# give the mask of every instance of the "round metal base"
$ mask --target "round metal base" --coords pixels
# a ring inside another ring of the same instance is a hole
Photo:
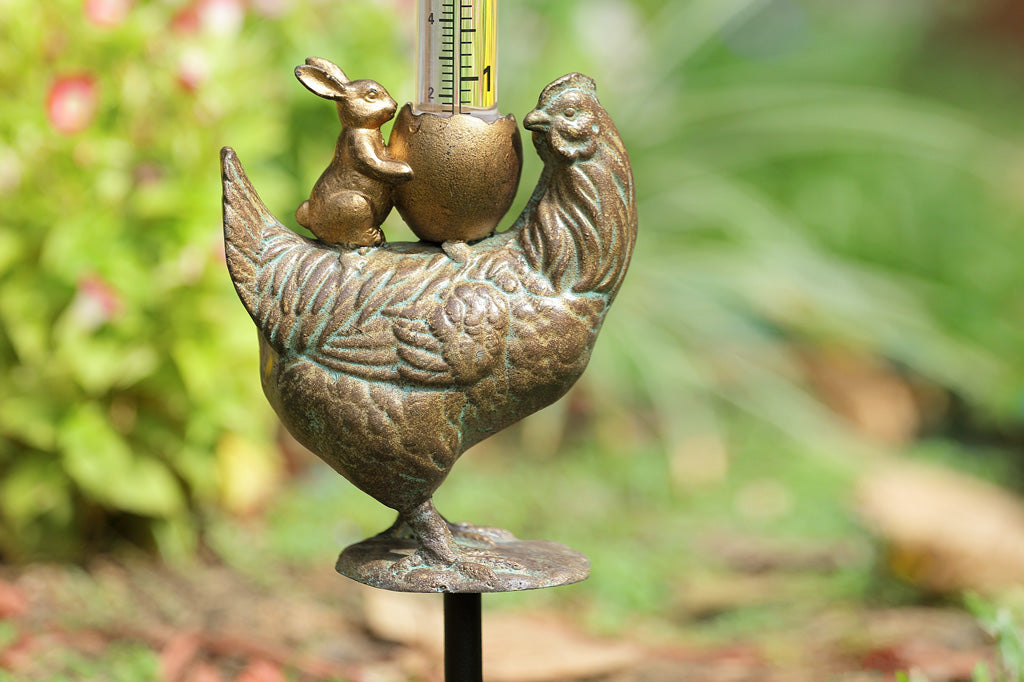
[[[519,540],[506,531],[499,531],[500,538],[487,543],[456,536],[455,542],[464,553],[464,559],[450,566],[433,566],[410,560],[418,548],[417,540],[379,535],[347,547],[338,558],[336,569],[340,574],[372,587],[402,592],[486,593],[539,589],[581,582],[589,576],[589,560],[585,555],[557,542],[538,540]]]

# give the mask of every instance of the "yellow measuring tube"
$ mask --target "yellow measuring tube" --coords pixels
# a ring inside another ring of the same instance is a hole
[[[428,112],[439,114],[471,114],[487,120],[498,118],[496,91],[497,25],[497,0],[418,0],[419,24],[417,59],[417,98],[415,109],[417,113]]]

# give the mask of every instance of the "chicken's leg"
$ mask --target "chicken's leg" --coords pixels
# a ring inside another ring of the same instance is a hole
[[[495,569],[510,571],[522,570],[522,566],[515,561],[502,557],[498,552],[478,546],[495,547],[499,542],[515,538],[502,529],[478,528],[469,524],[452,524],[437,512],[429,500],[408,511],[400,512],[398,520],[382,535],[398,538],[414,536],[418,546],[414,553],[395,563],[392,570],[399,575],[415,569],[425,569],[444,572],[450,571],[485,584],[496,584]],[[470,546],[459,545],[458,538],[471,542]]]
[[[461,555],[447,522],[435,509],[430,499],[409,511],[400,513],[399,521],[404,521],[417,539],[419,547],[417,553],[422,562],[432,566],[443,567],[451,566],[460,560]]]
[[[447,543],[457,554],[463,555],[467,552],[459,546],[459,540],[482,547],[493,547],[502,542],[514,541],[516,537],[508,531],[500,528],[479,526],[469,523],[450,521],[438,512],[429,501],[412,512],[428,517],[427,521],[429,526],[428,535],[447,539],[443,530],[434,524],[431,513],[437,514],[446,526],[454,542]],[[399,513],[394,523],[386,530],[380,533],[380,537],[400,539],[415,539],[419,537],[404,513]]]

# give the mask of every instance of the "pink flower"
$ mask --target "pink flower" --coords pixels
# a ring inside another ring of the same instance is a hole
[[[51,86],[47,98],[47,115],[51,124],[62,134],[71,135],[85,130],[92,122],[95,117],[99,101],[98,87],[95,78],[90,74],[78,74],[76,75],[58,77]]]
[[[195,33],[201,30],[206,33],[221,36],[238,34],[244,21],[246,10],[244,0],[193,0],[177,12],[172,21],[172,26],[176,32],[187,34]]]
[[[240,31],[245,15],[245,8],[243,0],[200,0],[197,4],[201,25],[204,31],[217,35],[234,35]]]
[[[182,54],[178,61],[177,74],[177,81],[187,92],[195,92],[207,81],[210,71],[210,62],[205,52],[198,49],[189,49]]]
[[[91,22],[99,26],[108,27],[115,27],[123,22],[134,4],[134,0],[85,0],[84,9],[86,18]]]
[[[124,305],[120,294],[109,282],[96,275],[89,275],[80,279],[78,285],[75,296],[71,303],[70,312],[71,317],[80,326],[88,331],[92,331],[120,316],[123,311]]]

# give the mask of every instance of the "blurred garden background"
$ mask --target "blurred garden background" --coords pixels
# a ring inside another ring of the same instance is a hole
[[[1016,0],[558,0],[500,0],[498,107],[522,120],[545,84],[570,70],[591,75],[632,156],[639,200],[640,235],[633,265],[584,377],[564,400],[467,453],[436,498],[445,515],[570,544],[592,557],[592,578],[576,587],[485,599],[485,627],[505,634],[504,652],[487,653],[490,680],[1020,680],[1024,674],[1024,32],[1024,6]],[[406,0],[0,0],[0,623],[0,680],[437,680],[437,603],[367,593],[332,573],[340,548],[388,526],[392,514],[319,463],[281,432],[259,389],[256,335],[229,282],[221,247],[219,148],[233,146],[271,210],[287,223],[330,158],[339,125],[333,108],[298,85],[290,71],[311,54],[336,61],[352,78],[376,78],[401,103],[412,98],[416,3]],[[519,198],[503,225],[509,225],[534,187],[541,165],[528,144]],[[395,215],[384,227],[391,241],[411,238]]]

